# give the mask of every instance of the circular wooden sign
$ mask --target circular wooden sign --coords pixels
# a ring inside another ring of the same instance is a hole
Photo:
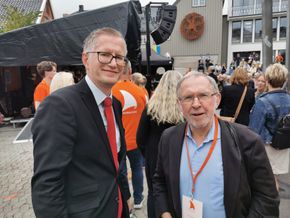
[[[183,37],[186,39],[191,41],[196,39],[200,37],[203,34],[204,30],[204,17],[201,15],[197,13],[193,12],[185,16],[181,23],[180,27],[180,31]]]

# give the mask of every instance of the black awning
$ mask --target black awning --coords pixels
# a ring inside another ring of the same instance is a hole
[[[133,2],[126,2],[90,11],[82,12],[48,22],[34,25],[5,33],[0,35],[0,66],[20,66],[35,65],[41,61],[46,60],[50,60],[55,62],[59,65],[82,65],[81,56],[83,42],[86,36],[92,31],[98,28],[105,27],[111,27],[117,29],[125,36],[128,49],[128,56],[133,65],[138,65],[141,56],[140,45],[141,41],[140,28],[140,20]]]

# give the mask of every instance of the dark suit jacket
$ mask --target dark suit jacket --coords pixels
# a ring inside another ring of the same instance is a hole
[[[227,218],[262,217],[279,217],[279,199],[274,180],[273,174],[262,142],[260,137],[246,127],[238,124],[233,124],[236,130],[240,143],[240,149],[237,148],[232,138],[228,129],[223,121],[219,121],[221,126],[221,135],[222,155],[224,178],[224,201],[226,216]],[[162,213],[167,211],[171,213],[173,217],[181,218],[181,202],[179,189],[180,185],[179,171],[182,147],[185,129],[185,123],[174,127],[172,127],[164,131],[160,141],[156,172],[153,179],[153,187],[155,199],[156,214],[159,218]]]
[[[221,108],[220,115],[223,116],[231,116],[233,117],[238,106],[241,97],[244,90],[244,86],[235,84],[228,86],[224,86],[222,91],[221,93],[222,97],[221,102],[219,107]],[[249,117],[250,111],[253,106],[255,102],[255,90],[252,88],[248,87],[240,112],[236,120],[236,123],[239,123],[244,125],[248,125],[249,123]]]
[[[32,180],[32,200],[35,213],[37,217],[57,218],[64,217],[80,217],[84,218],[99,217],[117,217],[118,201],[118,183],[121,190],[124,208],[122,217],[129,217],[126,200],[130,197],[127,178],[121,171],[125,163],[125,154],[126,150],[124,138],[124,130],[121,121],[121,104],[115,99],[113,99],[113,106],[116,119],[120,130],[121,140],[121,148],[118,154],[118,158],[120,165],[118,172],[116,171],[108,139],[101,115],[92,93],[84,79],[77,84],[58,90],[46,98],[41,104],[38,109],[33,122],[32,129],[34,145],[34,174]]]

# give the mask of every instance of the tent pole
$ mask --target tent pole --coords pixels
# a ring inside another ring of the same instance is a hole
[[[151,53],[150,36],[149,24],[150,18],[150,3],[151,5],[150,1],[149,4],[147,4],[145,8],[146,26],[146,62],[147,70],[146,74],[147,80],[147,88],[148,86],[151,92],[151,64],[150,59]]]

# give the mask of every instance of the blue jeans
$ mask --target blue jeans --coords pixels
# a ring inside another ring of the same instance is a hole
[[[141,153],[139,149],[135,149],[133,150],[127,151],[127,156],[129,160],[131,168],[132,174],[132,175],[133,195],[135,204],[139,204],[143,199],[143,194],[142,196],[143,190],[143,172],[142,168],[143,164],[143,158]]]

